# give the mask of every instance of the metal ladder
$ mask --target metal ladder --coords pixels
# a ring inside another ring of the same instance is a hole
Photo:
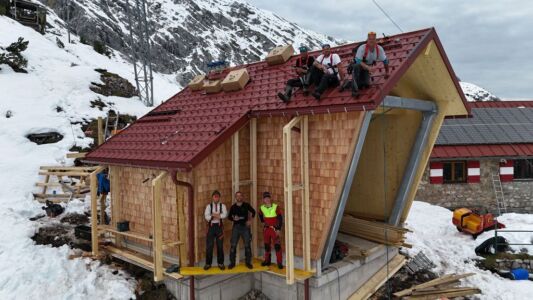
[[[114,116],[109,113],[108,111],[108,115],[106,119],[104,134],[104,141],[105,141],[111,136],[113,131],[118,129],[119,116],[119,112],[117,111],[116,111]]]
[[[500,175],[498,174],[493,173],[492,176],[492,181],[493,189],[495,194],[498,212],[499,216],[503,213],[507,213],[507,207],[505,203],[504,195],[502,186],[500,178]]]

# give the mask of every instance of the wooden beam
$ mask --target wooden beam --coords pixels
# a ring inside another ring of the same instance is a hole
[[[97,169],[97,167],[96,166],[90,167],[85,167],[67,166],[40,166],[40,170],[46,170],[53,171],[51,170],[66,171],[78,171],[87,172],[89,173]]]
[[[176,186],[176,201],[177,213],[178,235],[178,240],[182,241],[186,240],[185,215],[185,207],[184,205],[185,201],[185,197],[183,192],[183,188],[179,186]],[[180,266],[188,265],[188,260],[186,248],[179,244],[179,258]],[[194,241],[189,241],[187,242],[191,243]],[[177,178],[178,180],[181,178]],[[178,174],[175,175],[178,176]]]
[[[99,253],[98,248],[98,232],[97,201],[97,187],[98,189],[97,180],[97,174],[103,171],[106,167],[100,166],[90,174],[91,182],[90,181],[91,193],[91,224],[92,252],[93,256],[98,256]]]
[[[406,262],[405,257],[398,254],[392,259],[366,282],[348,299],[353,300],[366,300],[371,296],[389,279],[394,276],[394,275]]]
[[[107,232],[111,233],[115,235],[124,236],[141,240],[148,242],[153,242],[153,238],[152,238],[145,234],[132,232],[133,231],[119,231],[112,227],[107,225],[99,225],[97,229],[101,232]]]
[[[50,175],[47,174],[45,177],[45,179],[44,184],[48,184],[50,179]],[[46,194],[47,190],[47,185],[43,186],[42,194]]]
[[[162,218],[162,211],[161,194],[162,184],[163,180],[167,174],[167,172],[162,170],[156,178],[152,180],[152,200],[153,242],[153,246],[154,252],[153,256],[154,262],[154,281],[158,282],[164,280],[163,259],[163,241]]]
[[[302,202],[303,238],[303,255],[304,271],[311,271],[311,246],[310,241],[311,237],[310,226],[310,202],[309,197],[310,193],[309,172],[309,137],[308,139],[309,129],[308,117],[307,115],[302,118],[302,122],[301,126],[302,130],[301,139],[301,154],[302,160],[301,164],[303,185],[302,198]]]
[[[231,202],[234,203],[235,199],[234,195],[240,188],[240,172],[239,149],[239,131],[236,131],[232,137],[232,189]],[[240,260],[240,248],[237,244],[236,259],[236,264],[239,264]]]
[[[98,146],[104,143],[103,123],[103,119],[102,117],[98,117],[97,122],[98,129],[97,130],[97,138]]]
[[[122,204],[120,188],[120,183],[119,179],[120,175],[120,167],[116,166],[109,166],[110,185],[111,207],[111,224],[113,228],[117,229],[117,223],[121,220]],[[115,243],[119,248],[122,243],[122,236],[115,236]]]
[[[84,158],[86,156],[87,152],[82,152],[78,153],[68,153],[66,154],[66,158],[75,158],[73,159],[80,158]]]
[[[258,210],[257,195],[257,119],[253,117],[250,121],[250,177],[252,182],[250,199],[252,207]],[[258,245],[257,216],[252,222],[252,251],[253,255],[257,255]]]
[[[41,171],[37,174],[39,175],[52,176],[62,176],[79,177],[83,177],[90,176],[91,172],[89,171],[85,172],[75,171],[67,171],[63,172],[57,171]]]

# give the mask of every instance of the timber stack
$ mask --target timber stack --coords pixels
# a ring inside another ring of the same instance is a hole
[[[431,300],[435,299],[461,297],[482,293],[480,289],[473,287],[458,287],[461,279],[475,275],[474,273],[468,273],[466,274],[449,274],[422,284],[416,285],[410,288],[393,294],[396,297],[403,299]]]
[[[400,247],[411,247],[411,245],[405,243],[405,233],[410,232],[408,229],[394,226],[380,222],[364,220],[364,219],[357,218],[348,214],[345,214],[342,219],[339,231],[344,233],[362,238],[382,244]]]

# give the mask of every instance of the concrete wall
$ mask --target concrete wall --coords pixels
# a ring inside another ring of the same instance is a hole
[[[497,213],[496,200],[492,184],[492,174],[498,174],[499,170],[499,159],[480,160],[480,183],[432,184],[429,183],[429,166],[426,170],[416,195],[416,200],[423,201],[451,209],[460,207],[477,208],[485,208],[490,212]],[[533,213],[533,181],[522,181],[516,180],[512,182],[502,182],[505,201],[509,212]]]

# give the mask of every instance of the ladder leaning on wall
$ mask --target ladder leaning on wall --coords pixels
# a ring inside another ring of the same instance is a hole
[[[507,213],[507,207],[505,203],[504,195],[502,186],[499,174],[492,173],[492,183],[497,205],[498,213],[500,215],[503,213]]]

